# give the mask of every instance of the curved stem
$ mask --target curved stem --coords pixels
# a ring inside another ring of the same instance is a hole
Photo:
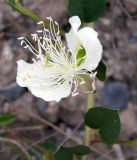
[[[27,9],[26,7],[22,6],[22,3],[21,5],[20,0],[16,0],[14,4],[13,2],[9,0],[5,1],[8,3],[6,4],[9,4],[12,8],[25,15],[37,21],[37,22],[42,21],[44,22],[45,26],[49,28],[50,27],[49,22],[46,21],[35,14]],[[60,35],[63,36],[64,36],[65,32],[62,30],[60,30]],[[55,31],[57,29],[56,27]]]
[[[25,156],[26,154],[27,160],[31,160],[31,157],[28,153],[24,147],[25,146],[23,146],[17,141],[9,138],[1,137],[0,138],[0,142],[2,142],[11,143],[15,145],[19,148],[20,148],[20,149],[24,154]]]
[[[42,122],[42,123],[47,125],[48,126],[49,126],[59,133],[65,136],[66,137],[68,137],[68,139],[72,140],[72,141],[77,143],[77,139],[75,137],[71,136],[66,133],[61,129],[56,126],[47,120],[41,117],[34,113],[29,113],[28,115],[32,117],[33,118],[34,118],[39,121]]]

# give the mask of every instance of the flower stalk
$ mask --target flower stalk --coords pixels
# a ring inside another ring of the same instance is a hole
[[[95,131],[87,126],[85,126],[84,135],[84,143],[83,141],[84,145],[89,146],[90,146],[90,141],[93,139]],[[89,93],[88,95],[87,93],[86,102],[86,107],[85,112],[86,112],[91,108],[94,106],[94,102],[95,98],[93,93]],[[89,27],[93,27],[93,29],[95,24],[93,23],[88,24],[90,25],[85,24]],[[87,156],[84,156],[82,159],[82,160],[86,160],[87,158]]]
[[[90,146],[90,143],[91,141],[94,137],[95,131],[87,126],[85,126],[84,135],[84,140],[83,144],[86,146]],[[86,112],[91,108],[94,106],[94,97],[95,99],[94,94],[90,93],[91,94],[87,94],[86,107]],[[85,156],[81,159],[83,160],[87,160],[87,156]]]

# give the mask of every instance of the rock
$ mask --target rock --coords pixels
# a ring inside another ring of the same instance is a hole
[[[60,114],[61,119],[67,124],[73,127],[77,126],[82,120],[84,116],[84,113],[83,112],[79,110],[71,112],[66,111],[65,109],[61,109]]]
[[[37,13],[38,16],[44,19],[46,19],[46,17],[51,17],[58,22],[58,23],[63,25],[66,24],[67,20],[67,1],[61,0],[56,1],[56,0],[40,1],[35,1],[35,2],[32,0],[31,1],[30,5],[26,5],[29,6],[30,10],[35,11],[33,12]]]
[[[39,99],[38,97],[36,106],[39,113],[43,115],[45,114],[45,110],[46,110],[48,106],[48,102],[47,102],[40,98]]]
[[[0,9],[0,27],[3,23],[4,19],[4,14]]]
[[[129,96],[131,97],[131,101],[136,104],[137,104],[137,93],[133,93]]]
[[[120,6],[119,5],[115,5],[113,8],[114,14],[117,18],[121,17],[123,13],[123,12]]]
[[[129,107],[125,110],[122,111],[120,115],[120,117],[122,125],[121,124],[122,128],[121,133],[123,133],[122,136],[124,136],[124,135],[128,137],[134,133],[137,133],[137,128],[136,126],[137,118],[136,114],[137,116],[137,109],[136,105],[134,105],[131,103],[129,103]]]
[[[126,108],[128,104],[128,100],[129,94],[127,85],[121,82],[115,81],[116,82],[111,82],[105,85],[103,89],[102,90],[100,98],[102,105],[104,105],[116,108],[122,109]]]
[[[130,42],[133,43],[137,43],[137,32],[133,32],[130,37]]]
[[[0,89],[0,96],[5,97],[3,98],[7,99],[11,101],[14,100],[18,98],[24,93],[28,90],[27,89],[19,86],[15,83],[13,84],[12,84],[9,86],[2,89]]]
[[[25,122],[31,119],[31,117],[29,116],[33,111],[35,108],[34,109],[34,104],[33,97],[31,93],[27,92],[28,93],[23,94],[20,98],[12,102],[8,102],[3,105],[3,112],[13,113],[16,114],[18,120],[23,120],[21,121]]]
[[[28,56],[27,54],[23,54],[21,50],[17,49],[16,48],[16,52],[14,51],[13,53],[13,45],[11,45],[11,41],[4,41],[3,44],[2,50],[0,52],[0,69],[1,67],[0,72],[0,88],[5,87],[15,81],[16,74],[17,70],[17,65],[16,61],[20,59],[22,59],[26,60]]]
[[[76,96],[72,97],[72,96],[62,99],[61,104],[60,102],[61,108],[65,108],[64,109],[69,111],[72,112],[78,110],[78,109],[84,111],[85,101],[85,95],[83,94],[79,94]]]
[[[37,109],[40,114],[41,115],[51,122],[52,123],[56,123],[57,122],[59,118],[59,113],[58,115],[59,109],[59,104],[55,102],[47,102],[41,99],[38,99],[38,103],[36,107],[37,107]]]
[[[84,97],[81,96],[83,95],[79,95],[75,97],[72,97],[65,99],[61,102],[61,106],[59,114],[60,115],[60,119],[64,121],[67,124],[73,127],[77,126],[82,120],[84,116],[84,110],[85,104]]]
[[[128,1],[130,0],[125,0],[125,3],[124,3],[127,10],[128,13],[129,11],[129,15],[131,13],[136,13],[137,9],[137,1],[136,0],[132,0]]]

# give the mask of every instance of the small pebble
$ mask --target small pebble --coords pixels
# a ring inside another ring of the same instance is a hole
[[[105,85],[103,89],[102,90],[100,98],[102,104],[108,106],[115,108],[124,109],[126,108],[128,104],[128,100],[129,94],[127,85],[121,82],[117,82],[119,81],[115,82],[111,82]]]
[[[27,89],[19,86],[17,84],[13,84],[8,87],[4,89],[0,89],[0,96],[4,97],[9,100],[14,100],[18,98],[25,92],[26,92]]]
[[[130,40],[131,43],[137,43],[137,32],[133,32],[131,35]]]

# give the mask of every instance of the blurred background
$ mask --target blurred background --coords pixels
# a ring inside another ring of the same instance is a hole
[[[65,136],[63,136],[51,127],[47,126],[45,119],[49,121],[63,130],[68,134],[70,134],[75,130],[74,136],[78,142],[82,142],[83,130],[83,126],[82,122],[84,114],[85,101],[86,95],[84,94],[80,94],[75,97],[69,97],[60,101],[59,103],[52,102],[48,103],[40,99],[35,97],[25,88],[20,88],[16,83],[16,73],[17,67],[16,60],[23,59],[31,63],[32,54],[29,51],[22,48],[17,38],[21,36],[25,36],[30,40],[30,34],[35,32],[37,28],[36,22],[25,16],[13,11],[3,0],[0,0],[0,114],[11,113],[17,115],[17,120],[12,124],[4,127],[0,126],[0,134],[8,138],[16,140],[16,142],[21,143],[26,149],[36,144],[43,143],[48,141],[59,144],[64,140]],[[95,105],[103,105],[112,106],[115,108],[120,108],[120,115],[122,124],[122,128],[120,136],[120,139],[137,139],[137,0],[107,0],[106,5],[107,5],[105,15],[97,21],[95,29],[99,33],[99,37],[104,47],[103,60],[107,66],[107,80],[104,82],[97,81],[97,92],[95,93],[96,101]],[[23,4],[38,15],[43,18],[50,16],[59,23],[60,27],[67,32],[71,28],[68,23],[67,4],[67,0],[23,0]],[[137,160],[137,146],[119,145],[109,146],[102,144],[93,144],[94,148],[89,156],[89,160],[105,160],[109,159],[116,160]],[[22,156],[17,151],[13,145],[0,142],[0,160],[22,160]],[[70,145],[74,143],[73,141],[67,140],[64,145]],[[39,159],[39,152],[33,157],[33,159]]]

